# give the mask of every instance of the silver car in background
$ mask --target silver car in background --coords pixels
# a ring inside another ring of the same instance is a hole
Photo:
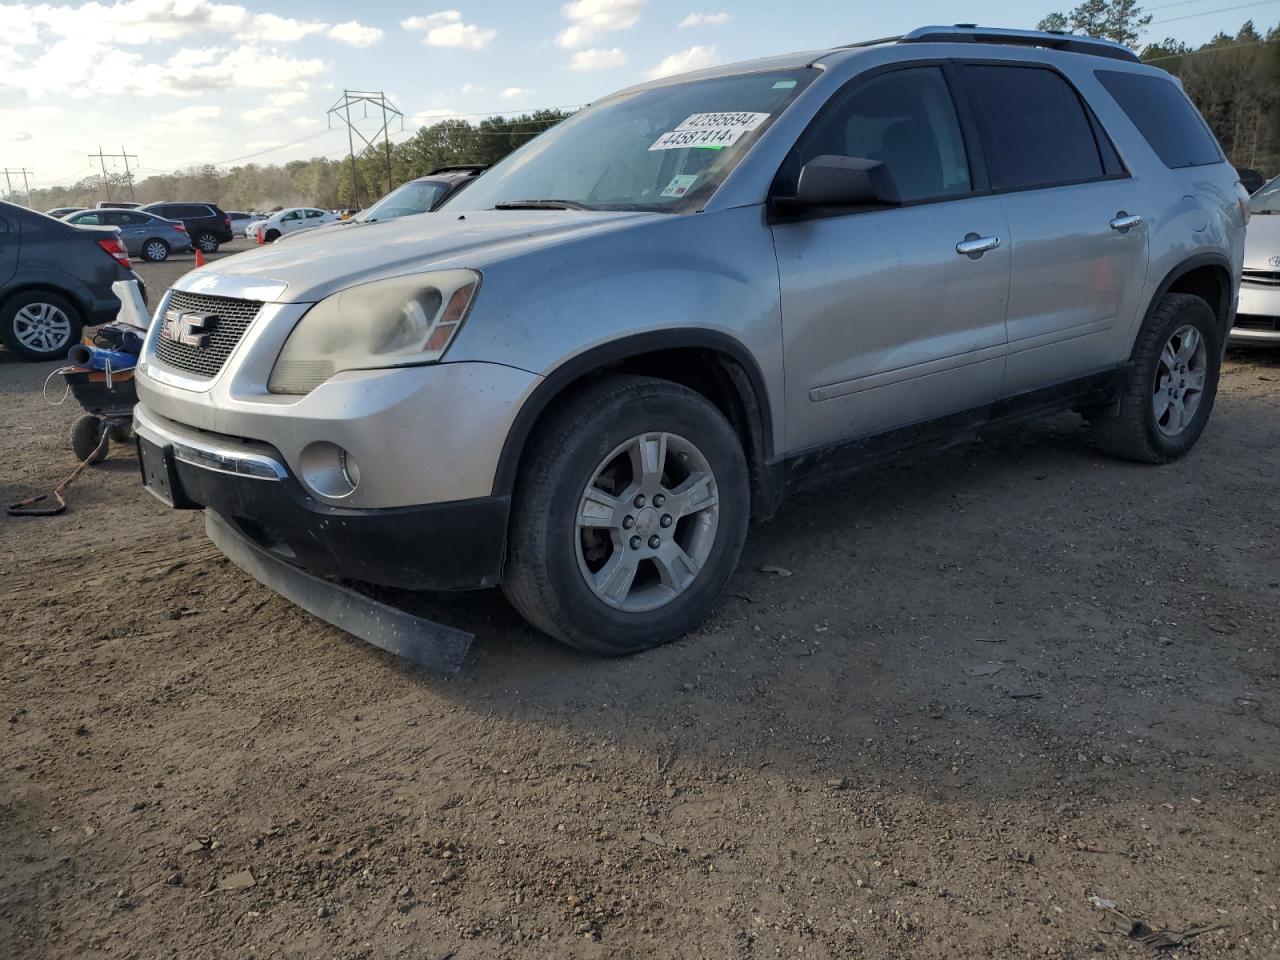
[[[1072,409],[1087,418],[1104,453],[1148,464],[1171,462],[1195,446],[1211,412],[1244,258],[1246,195],[1213,136],[1175,80],[1116,44],[1057,34],[931,26],[894,41],[781,56],[657,80],[599,100],[513,153],[434,214],[363,225],[335,244],[329,230],[225,260],[183,277],[159,304],[137,374],[136,429],[147,488],[176,508],[204,508],[215,539],[228,530],[274,564],[416,590],[500,587],[533,626],[581,649],[613,656],[674,640],[706,617],[737,566],[750,520],[772,517],[789,491],[901,454],[965,440],[992,423]]]
[[[69,223],[82,226],[113,226],[118,228],[129,255],[153,262],[164,262],[173,253],[190,253],[193,249],[193,244],[184,224],[141,211],[112,208],[101,208],[72,214],[62,218]]]
[[[1272,180],[1251,196],[1249,202],[1252,217],[1248,227],[1239,308],[1231,336],[1232,344],[1240,345],[1280,346],[1280,177]]]

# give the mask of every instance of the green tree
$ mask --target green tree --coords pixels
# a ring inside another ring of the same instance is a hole
[[[1068,14],[1057,12],[1049,14],[1039,22],[1038,29],[1056,32],[1069,32],[1112,41],[1128,46],[1134,46],[1141,33],[1152,20],[1152,15],[1144,13],[1136,0],[1084,0]]]

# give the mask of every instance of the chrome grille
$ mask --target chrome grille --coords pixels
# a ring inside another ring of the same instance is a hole
[[[212,324],[210,340],[202,347],[195,347],[162,337],[157,337],[155,359],[167,366],[201,378],[210,379],[217,375],[264,305],[258,301],[199,294],[172,290],[164,310],[193,311],[215,315],[217,321]]]
[[[1250,282],[1268,285],[1280,285],[1280,270],[1244,269],[1242,272],[1242,280]]]

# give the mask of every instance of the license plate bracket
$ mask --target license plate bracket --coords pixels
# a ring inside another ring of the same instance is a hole
[[[146,490],[170,508],[179,509],[191,509],[199,507],[183,495],[171,450],[160,446],[139,435],[137,439],[140,469],[144,486]]]

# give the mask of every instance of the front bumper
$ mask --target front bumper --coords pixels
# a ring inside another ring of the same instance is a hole
[[[1280,346],[1280,285],[1263,285],[1246,282],[1240,286],[1239,303],[1234,326],[1231,331],[1230,340],[1233,344],[1242,345],[1248,344]]]
[[[277,451],[265,444],[241,440],[184,427],[151,412],[140,404],[134,410],[134,427],[140,447],[144,480],[148,470],[164,470],[171,504],[180,509],[207,509],[216,513],[241,535],[281,560],[313,572],[401,588],[431,590],[467,590],[496,585],[501,577],[510,498],[489,496],[429,505],[376,509],[335,506],[313,498],[293,476]]]

